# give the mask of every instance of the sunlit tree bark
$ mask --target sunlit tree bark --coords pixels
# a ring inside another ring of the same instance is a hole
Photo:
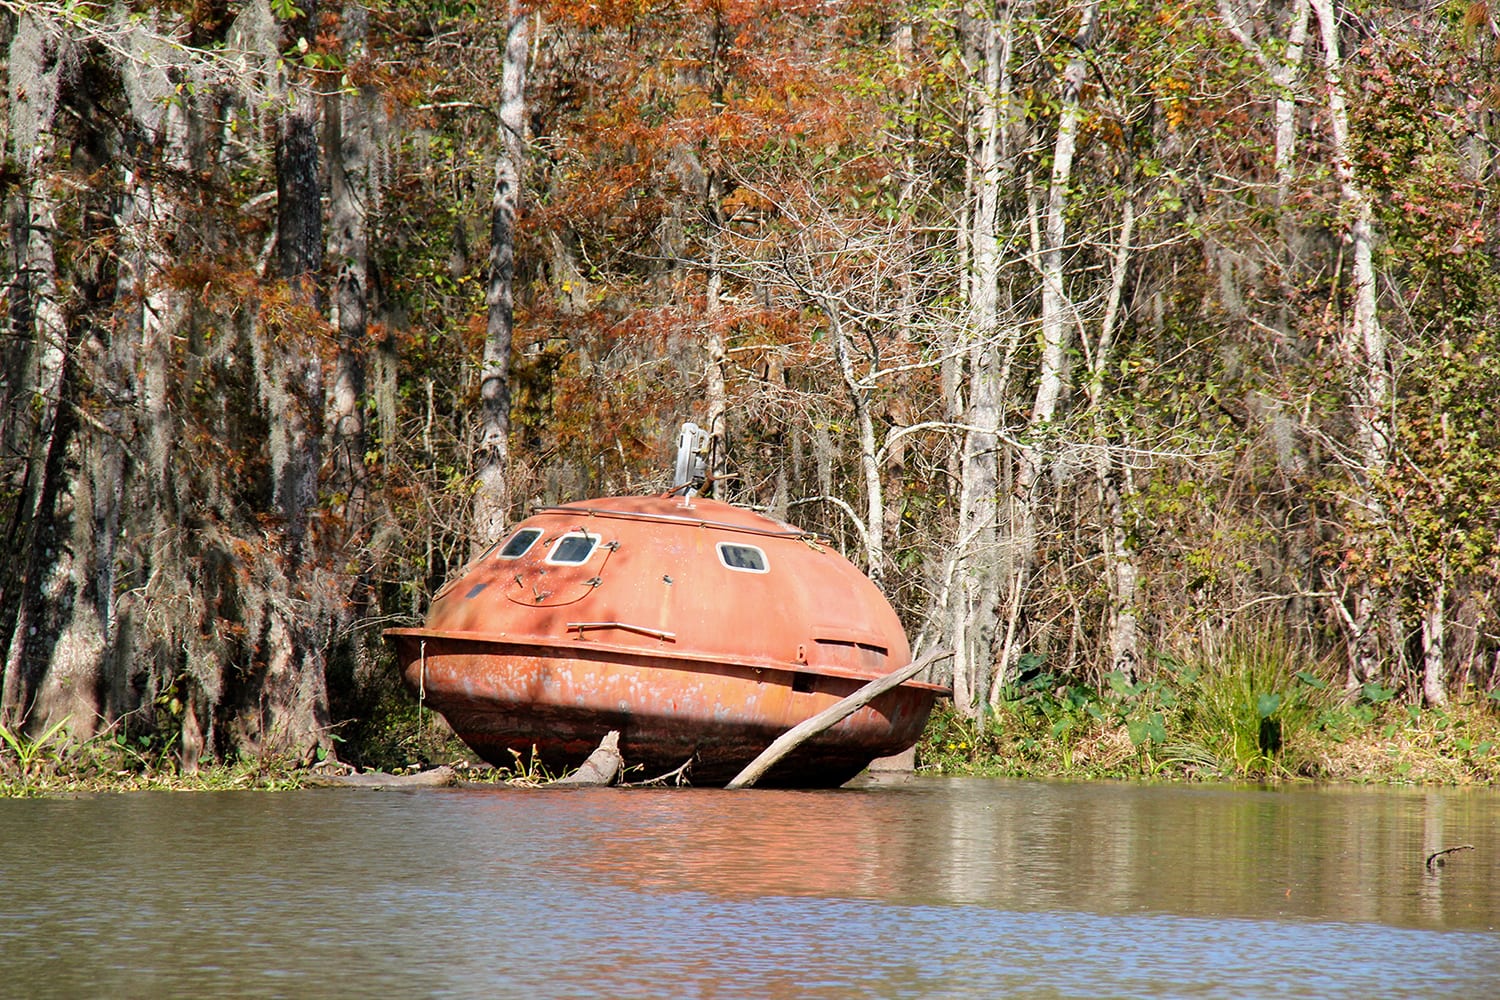
[[[980,711],[995,664],[1000,583],[1005,560],[1000,531],[1000,425],[1003,388],[1000,293],[1000,242],[998,236],[1001,186],[1011,181],[1004,116],[1011,114],[1009,71],[1011,29],[1009,5],[967,22],[975,40],[965,47],[976,61],[979,80],[974,88],[973,137],[967,240],[970,271],[967,287],[967,384],[961,416],[962,431],[957,536],[949,557],[949,608],[953,661],[954,705],[967,715]]]
[[[1108,650],[1110,668],[1134,679],[1141,659],[1139,625],[1139,573],[1136,550],[1126,520],[1126,500],[1129,489],[1129,468],[1112,446],[1105,412],[1105,375],[1115,358],[1115,343],[1124,290],[1134,250],[1135,211],[1132,191],[1123,201],[1121,219],[1111,263],[1111,277],[1106,306],[1092,355],[1088,385],[1088,398],[1094,427],[1096,454],[1095,466],[1100,490],[1100,534],[1109,594]]]
[[[499,119],[499,138],[490,218],[491,242],[488,278],[486,332],[481,380],[478,451],[475,459],[477,484],[473,545],[480,549],[501,535],[509,512],[510,363],[514,331],[515,227],[520,201],[525,148],[526,87],[528,67],[529,15],[512,0],[502,34],[503,56]]]
[[[1374,249],[1373,207],[1355,175],[1337,9],[1334,0],[1311,0],[1322,42],[1326,105],[1332,139],[1333,168],[1348,221],[1344,235],[1349,248],[1351,312],[1340,334],[1340,353],[1349,387],[1349,400],[1355,440],[1354,476],[1357,482],[1367,485],[1372,477],[1380,475],[1387,462],[1391,438],[1387,335],[1378,317]],[[1366,579],[1358,583],[1349,608],[1342,613],[1348,632],[1351,687],[1381,676],[1381,650],[1376,626],[1382,617],[1381,597]],[[1383,503],[1372,490],[1362,499],[1373,521],[1381,520]]]
[[[362,4],[350,3],[344,8],[341,27],[345,69],[343,86],[326,100],[327,148],[329,152],[330,208],[329,252],[334,265],[333,304],[338,332],[338,347],[330,403],[331,436],[336,490],[345,496],[345,519],[352,534],[363,529],[366,482],[364,409],[366,340],[368,334],[370,170],[370,95],[359,79],[365,71],[368,12]]]
[[[8,550],[21,556],[21,565],[5,570],[5,590],[0,605],[9,623],[0,696],[0,724],[12,728],[42,721],[31,717],[38,686],[43,682],[59,629],[59,600],[76,585],[74,565],[54,509],[64,485],[64,454],[67,442],[66,382],[72,344],[59,298],[55,245],[57,209],[51,173],[55,151],[54,128],[64,77],[68,39],[55,25],[24,15],[19,20],[9,50],[10,153],[21,174],[10,208],[12,276],[9,284],[11,337],[25,351],[5,415],[5,441],[23,456],[15,485],[16,505],[7,515]]]
[[[1067,212],[1072,195],[1073,165],[1082,118],[1081,93],[1088,71],[1088,59],[1097,26],[1099,3],[1090,1],[1081,7],[1078,27],[1072,39],[1073,54],[1066,65],[1060,84],[1058,113],[1047,196],[1041,208],[1040,244],[1037,248],[1040,313],[1039,317],[1041,348],[1034,395],[1026,430],[1016,454],[1017,509],[1011,534],[1018,556],[1012,570],[1011,592],[1017,599],[1011,610],[1012,628],[1018,624],[1038,558],[1039,526],[1046,505],[1045,476],[1050,457],[1055,450],[1054,425],[1062,400],[1073,334],[1079,320],[1065,286],[1067,251]],[[1011,670],[1012,664],[1002,661],[1000,670]]]

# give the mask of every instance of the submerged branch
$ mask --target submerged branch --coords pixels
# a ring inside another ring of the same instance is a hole
[[[1444,856],[1452,853],[1469,850],[1474,850],[1473,845],[1460,845],[1453,847],[1447,848],[1434,852],[1427,857],[1425,865],[1428,871],[1432,871],[1438,867],[1442,867],[1445,863]]]

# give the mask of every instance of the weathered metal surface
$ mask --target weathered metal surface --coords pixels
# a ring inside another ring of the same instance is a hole
[[[545,509],[518,525],[510,539],[536,537],[523,553],[504,543],[474,562],[438,593],[424,629],[390,629],[406,678],[478,754],[497,764],[512,764],[512,750],[537,756],[551,768],[576,767],[609,729],[620,730],[623,757],[651,776],[692,762],[694,784],[722,784],[787,729],[911,660],[907,640],[889,603],[854,565],[793,527],[720,502],[663,497],[621,497]],[[840,784],[877,757],[900,752],[917,739],[941,687],[912,682],[887,692],[783,761],[764,783],[808,786]]]

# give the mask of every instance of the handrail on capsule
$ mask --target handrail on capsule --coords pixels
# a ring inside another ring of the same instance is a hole
[[[638,633],[664,641],[675,641],[676,636],[674,632],[617,621],[592,621],[588,622],[566,622],[566,629],[577,629],[581,640],[585,630],[607,628],[618,629]]]
[[[638,511],[626,511],[603,507],[563,505],[535,508],[532,515],[564,513],[569,514],[585,514],[589,516],[712,528],[767,537],[816,540],[819,536],[814,533],[789,526],[784,530],[757,527],[712,519]]]

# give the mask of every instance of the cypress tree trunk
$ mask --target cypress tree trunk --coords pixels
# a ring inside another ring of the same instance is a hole
[[[273,428],[274,503],[283,520],[293,567],[302,560],[308,518],[317,503],[317,477],[320,461],[319,417],[323,401],[322,368],[314,345],[303,331],[285,330],[271,347],[276,418]],[[280,276],[286,281],[293,306],[307,318],[302,325],[310,325],[322,312],[321,272],[323,260],[323,234],[315,105],[309,92],[292,89],[292,101],[277,123],[276,164],[278,199],[277,226]]]
[[[25,14],[19,20],[9,51],[11,154],[20,171],[19,186],[10,210],[13,272],[10,309],[11,337],[25,356],[6,416],[6,442],[17,448],[21,466],[15,506],[8,514],[8,550],[19,555],[19,567],[7,567],[1,606],[8,627],[0,695],[0,724],[12,729],[58,722],[33,715],[34,699],[47,670],[62,625],[57,616],[58,605],[75,587],[74,567],[67,541],[66,515],[57,510],[64,487],[64,459],[71,425],[65,400],[72,344],[59,299],[55,247],[56,209],[51,180],[54,150],[53,125],[61,91],[66,41],[52,26]]]
[[[332,752],[326,680],[326,649],[331,615],[341,603],[342,592],[328,578],[310,531],[317,508],[321,460],[324,395],[322,366],[316,338],[325,321],[322,276],[324,242],[320,187],[317,103],[308,81],[290,64],[275,134],[278,270],[289,300],[285,317],[257,324],[262,373],[260,392],[268,409],[273,487],[272,505],[282,524],[280,550],[268,552],[257,570],[250,620],[257,630],[256,656],[263,658],[241,697],[238,739],[252,752],[309,759],[316,751]],[[306,18],[288,26],[293,37],[317,24],[317,6],[309,3]]]

